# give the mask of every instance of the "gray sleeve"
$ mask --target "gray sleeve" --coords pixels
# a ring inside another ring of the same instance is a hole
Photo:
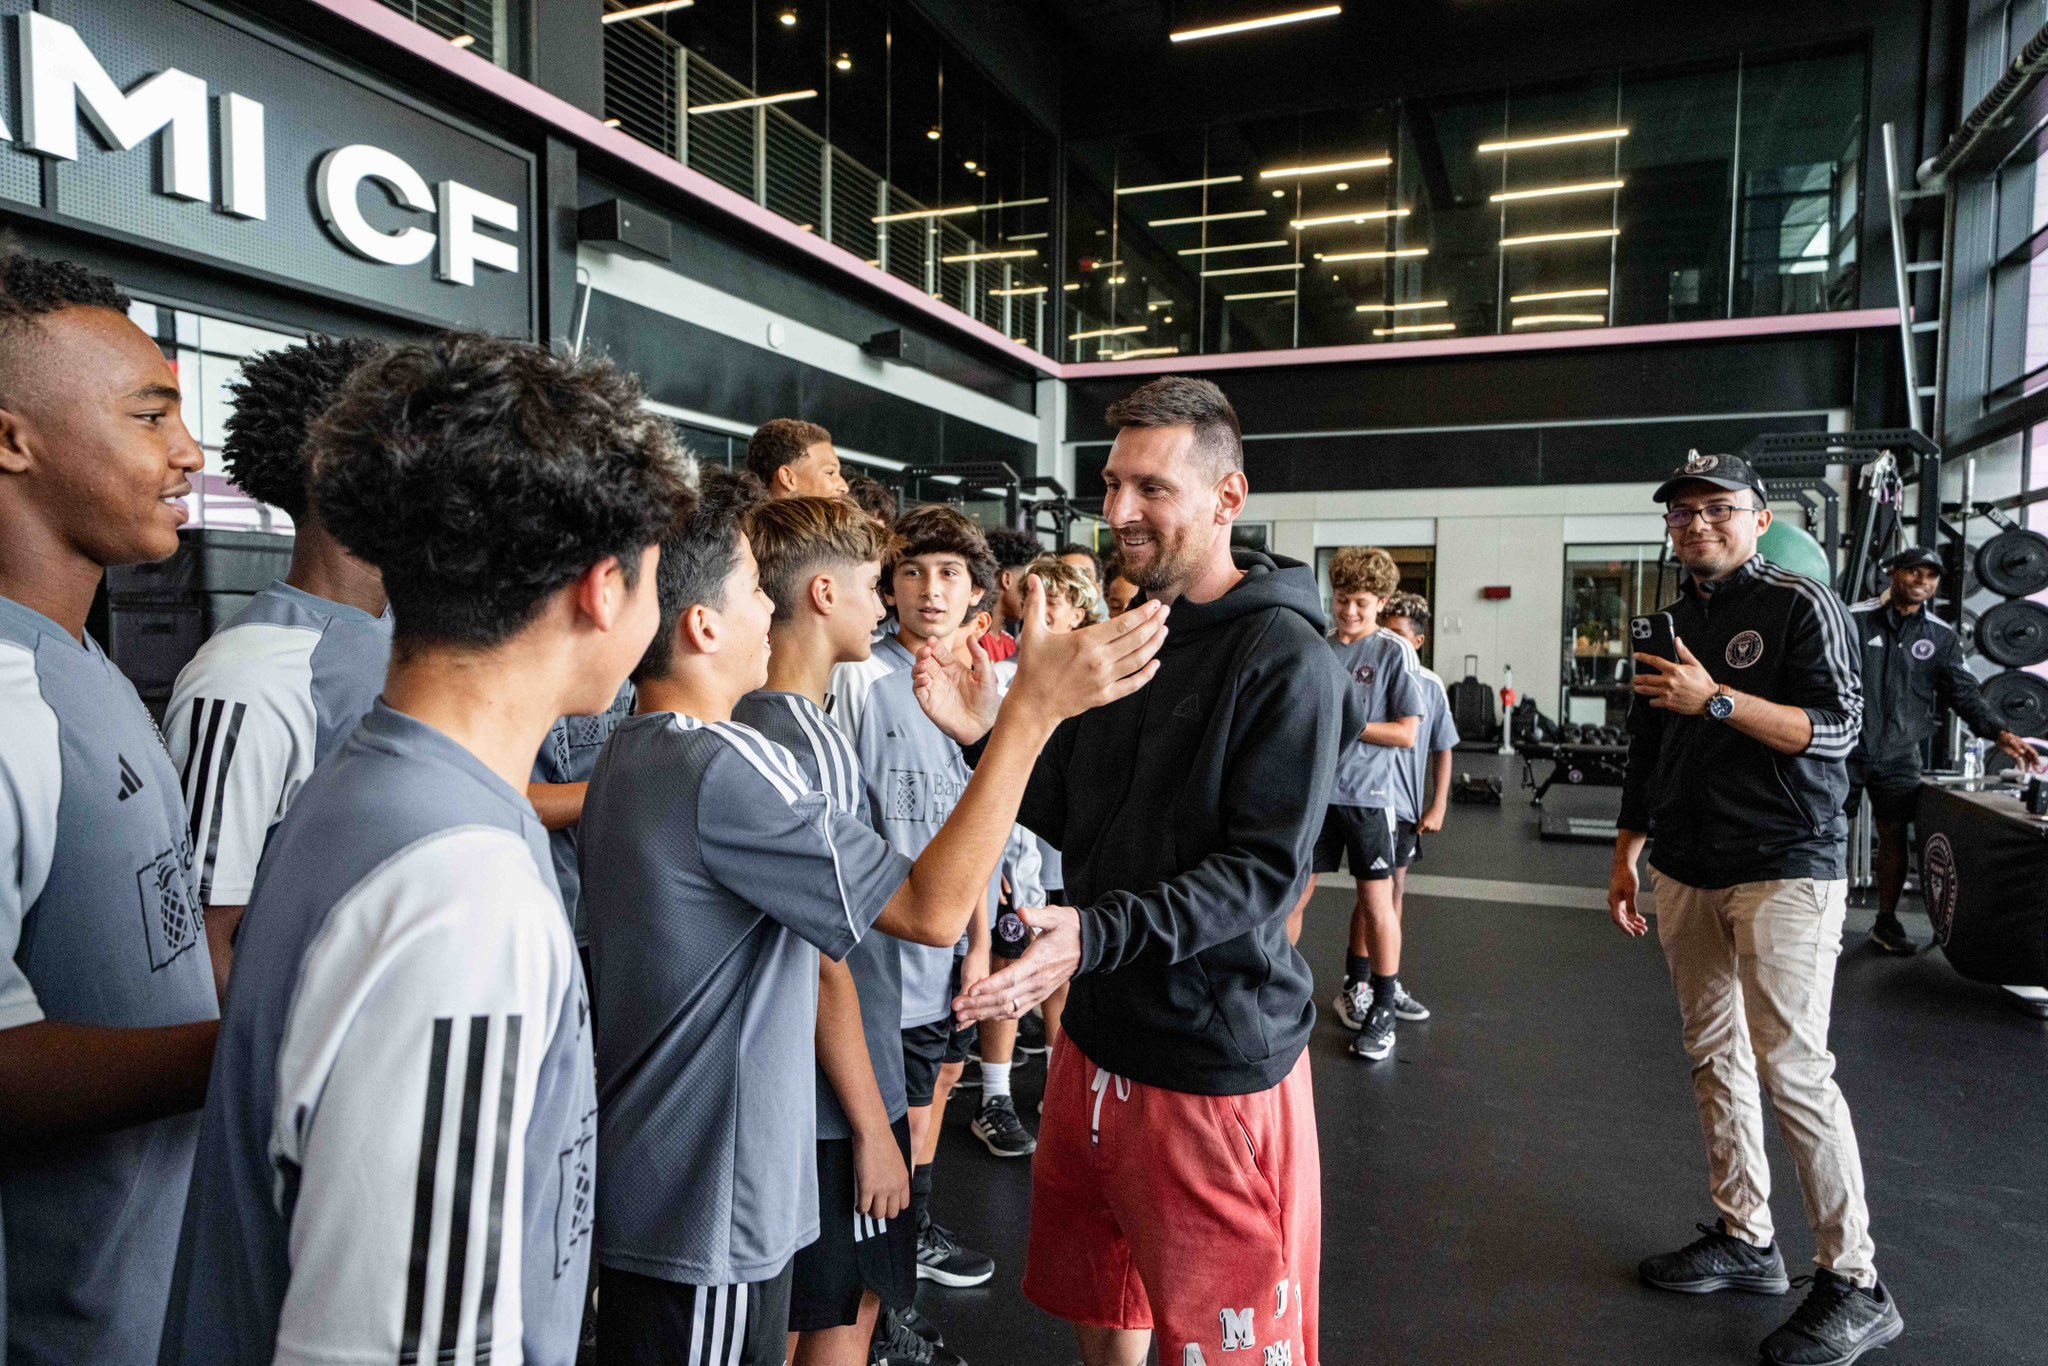
[[[833,960],[843,959],[877,918],[909,874],[911,863],[853,814],[837,810],[823,793],[799,787],[778,769],[734,749],[718,755],[706,768],[697,804],[698,840],[705,868],[720,885],[804,938]]]
[[[62,783],[58,719],[41,695],[32,653],[6,642],[0,642],[0,712],[9,718],[0,731],[0,1030],[41,1021],[44,1015],[33,988],[14,958],[23,919],[42,893],[53,860]]]
[[[1424,708],[1420,689],[1419,666],[1412,654],[1405,649],[1395,652],[1395,663],[1385,680],[1383,698],[1386,709],[1383,719],[1397,721],[1412,716],[1423,716]]]
[[[1438,752],[1455,749],[1461,740],[1452,717],[1447,695],[1442,688],[1438,688],[1435,708],[1429,733],[1422,741],[1430,752]]]

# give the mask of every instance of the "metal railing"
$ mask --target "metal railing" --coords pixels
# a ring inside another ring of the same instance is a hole
[[[467,37],[473,40],[466,45],[469,51],[501,67],[507,65],[507,40],[510,30],[508,9],[513,0],[380,0],[384,5],[432,32],[452,41]]]

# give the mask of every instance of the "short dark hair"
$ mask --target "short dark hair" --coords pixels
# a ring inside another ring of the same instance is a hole
[[[741,539],[745,533],[750,512],[764,501],[760,482],[745,471],[705,470],[693,505],[675,522],[662,540],[656,574],[659,626],[634,674],[635,678],[665,679],[674,669],[674,636],[680,619],[691,606],[704,605],[723,611],[726,605],[726,585],[739,562]]]
[[[1394,593],[1381,613],[1382,619],[1402,618],[1408,620],[1418,633],[1427,633],[1431,619],[1431,613],[1427,602],[1420,594],[1404,593]]]
[[[865,475],[856,475],[847,480],[848,488],[846,496],[886,528],[893,526],[898,514],[898,498],[896,492],[880,481]]]
[[[391,347],[358,368],[311,430],[312,498],[325,525],[351,552],[381,570],[395,617],[395,643],[489,648],[530,624],[548,597],[607,557],[618,556],[629,585],[636,579],[641,551],[658,542],[688,501],[690,470],[667,421],[644,409],[639,381],[600,358],[559,355],[529,343],[471,333],[448,333]]]
[[[776,471],[805,457],[812,445],[831,442],[830,433],[820,425],[799,419],[779,418],[765,423],[754,432],[748,443],[745,466],[766,485],[771,485]]]
[[[237,486],[254,499],[287,512],[296,522],[307,517],[310,470],[307,447],[310,424],[332,403],[354,370],[383,351],[383,344],[370,338],[313,336],[300,344],[263,353],[243,362],[240,376],[227,387],[234,406],[226,421],[222,455],[223,469]]]
[[[888,530],[850,501],[838,498],[798,497],[760,503],[752,509],[747,530],[760,567],[762,586],[775,605],[775,622],[790,621],[814,577],[829,566],[879,564],[891,539]]]
[[[1022,568],[1045,554],[1038,537],[1028,532],[1007,528],[997,528],[985,532],[985,538],[989,549],[1000,571]]]
[[[33,343],[32,331],[39,318],[70,308],[98,308],[126,314],[133,302],[111,277],[72,262],[29,255],[11,241],[0,240],[0,387],[9,384],[13,349],[25,339]],[[0,388],[0,402],[8,401],[4,388]]]
[[[924,504],[908,511],[895,523],[896,540],[883,567],[883,587],[888,589],[896,568],[904,560],[932,554],[957,554],[965,560],[978,597],[995,589],[999,572],[983,531],[973,520],[955,508],[942,504]]]
[[[1119,431],[1134,428],[1147,429],[1186,426],[1194,430],[1194,448],[1218,476],[1244,468],[1241,424],[1234,409],[1219,387],[1210,381],[1187,376],[1165,376],[1149,382],[1108,407],[1105,415],[1108,424]]]

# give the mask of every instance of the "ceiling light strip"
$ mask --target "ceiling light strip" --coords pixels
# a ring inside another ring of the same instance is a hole
[[[1286,25],[1339,15],[1342,11],[1341,4],[1332,3],[1294,11],[1284,12],[1170,32],[1169,37],[1173,43],[1189,42]]]
[[[1354,311],[1381,313],[1413,311],[1449,307],[1449,300],[1430,300],[1388,304],[1370,303],[1357,305]]]
[[[1490,202],[1499,203],[1553,197],[1558,197],[1619,190],[1625,184],[1621,178],[1499,192],[1489,196]]]
[[[1372,210],[1310,217],[1291,220],[1289,226],[1297,230],[1339,224],[1355,224],[1371,221],[1405,218],[1413,212],[1410,208],[1401,208]]]
[[[1520,327],[1553,324],[1605,324],[1607,320],[1606,314],[1582,313],[1525,314],[1512,318],[1512,327]]]
[[[1149,324],[1134,324],[1130,325],[1086,330],[1069,335],[1068,340],[1077,341],[1103,337],[1135,334],[1147,330]]]
[[[1618,140],[1628,136],[1630,130],[1624,126],[1606,129],[1564,134],[1545,135],[1483,143],[1478,146],[1478,152],[1484,154],[1538,149],[1559,146]]]
[[[1040,254],[1036,248],[1020,248],[1018,249],[992,250],[944,255],[941,258],[943,264],[964,263],[1002,259],[1035,258]]]
[[[1165,218],[1147,221],[1148,227],[1163,227],[1252,218],[1268,217],[1267,209],[1244,210]]]
[[[1184,249],[1180,249],[1176,254],[1182,256],[1199,256],[1238,251],[1279,247],[1284,248],[1290,245],[1287,241],[1279,239],[1267,241],[1217,245]]]
[[[1404,324],[1372,329],[1372,335],[1376,337],[1411,334],[1438,333],[1456,330],[1457,324],[1451,322],[1431,322],[1433,323]]]
[[[1584,287],[1527,293],[1510,296],[1509,303],[1523,303],[1546,302],[1582,298],[1606,298],[1610,292],[1607,287]]]
[[[1430,253],[1427,247],[1411,247],[1407,248],[1329,253],[1316,253],[1313,259],[1327,263],[1334,263],[1369,260],[1406,259],[1424,257]]]
[[[989,292],[992,296],[1001,297],[1013,297],[1043,294],[1049,291],[1049,286],[1045,285],[993,288]]]
[[[1611,239],[1618,237],[1619,228],[1608,228],[1533,234],[1505,237],[1499,242],[1502,248],[1518,246],[1560,242]]]
[[[1306,268],[1305,263],[1292,262],[1263,265],[1211,269],[1200,271],[1202,278],[1207,278],[1279,271],[1298,271]]]
[[[877,224],[932,218],[949,217],[1008,208],[1025,207],[1050,203],[1048,196],[1023,199],[991,202],[986,204],[972,204],[933,209],[923,209],[896,212],[873,216],[870,221]]]
[[[1298,288],[1236,293],[1230,293],[1223,296],[1226,301],[1239,301],[1262,300],[1281,298],[1295,298],[1298,294]]]
[[[606,13],[601,16],[601,23],[607,25],[634,18],[654,15],[690,7],[696,0],[655,0],[655,2],[636,5],[627,8]]]
[[[1243,175],[1231,175],[1190,179],[1171,182],[1163,182],[1119,187],[1114,193],[1119,197],[1144,193],[1239,183],[1243,180]]]
[[[803,100],[815,97],[819,92],[814,89],[804,89],[690,107],[688,113],[692,116],[772,105]]]
[[[1361,158],[1324,163],[1278,167],[1260,171],[1260,179],[1295,178],[1354,170],[1377,169],[1392,166],[1391,157],[1383,154]]]

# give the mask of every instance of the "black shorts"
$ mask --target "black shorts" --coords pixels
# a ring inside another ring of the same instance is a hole
[[[962,957],[956,956],[953,962],[949,984],[949,1013],[940,1020],[902,1030],[907,1098],[910,1108],[922,1108],[933,1103],[939,1071],[944,1065],[965,1063],[973,1036],[972,1028],[960,1028],[950,1010],[950,1000],[959,994]]]
[[[787,1355],[793,1263],[768,1280],[741,1285],[703,1286],[652,1278],[606,1266],[599,1270],[597,1366],[773,1366],[783,1366]]]
[[[1848,761],[1849,795],[1844,809],[1852,820],[1856,814],[1859,796],[1865,792],[1869,795],[1874,818],[1883,823],[1910,823],[1916,813],[1921,781],[1921,757],[1917,748],[1909,748],[1898,753],[1871,757],[1859,752]]]
[[[1396,869],[1406,869],[1420,858],[1419,834],[1415,821],[1397,820],[1395,836]]]
[[[792,1332],[813,1332],[855,1324],[864,1292],[873,1291],[887,1307],[902,1309],[910,1307],[916,1290],[916,1223],[907,1209],[894,1219],[880,1220],[856,1213],[857,1186],[852,1139],[819,1139],[816,1148],[821,1218],[819,1239],[798,1252],[792,1264],[794,1274],[788,1325]],[[892,1127],[907,1168],[912,1160],[907,1118],[895,1121]]]
[[[1395,865],[1394,823],[1390,808],[1334,806],[1328,808],[1324,825],[1314,851],[1313,872],[1320,874],[1336,872],[1347,855],[1351,874],[1359,882],[1390,880]]]

